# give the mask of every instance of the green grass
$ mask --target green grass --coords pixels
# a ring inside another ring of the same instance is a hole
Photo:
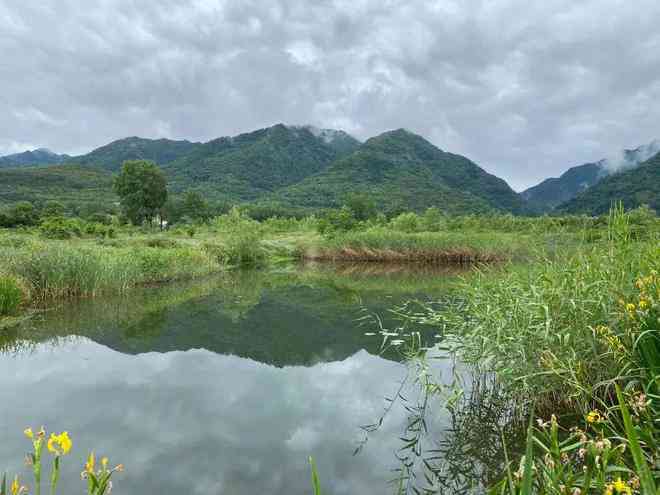
[[[628,493],[616,490],[625,486],[635,493],[656,493],[649,488],[660,481],[660,473],[644,466],[652,466],[660,451],[660,429],[657,423],[660,385],[660,244],[657,230],[648,232],[641,241],[633,235],[628,215],[617,209],[610,216],[606,240],[582,244],[568,251],[561,250],[527,265],[512,266],[507,270],[483,269],[469,278],[455,293],[460,296],[453,310],[428,308],[421,314],[410,315],[410,319],[444,330],[444,344],[466,364],[495,377],[511,422],[539,419],[539,426],[529,433],[525,457],[512,465],[518,476],[504,477],[491,493],[549,494],[562,493]],[[533,466],[533,486],[529,478]]]
[[[12,251],[4,260],[13,274],[23,280],[30,289],[34,299],[40,300],[54,298],[92,296],[110,292],[123,292],[134,286],[200,276],[219,270],[218,263],[201,250],[190,247],[168,248],[152,248],[148,247],[128,248],[105,247],[96,245],[74,244],[56,241],[52,241]]]
[[[6,316],[15,314],[21,305],[25,301],[26,296],[19,280],[14,276],[0,274],[0,316]]]
[[[313,244],[300,246],[301,256],[307,259],[361,261],[416,261],[433,263],[490,262],[523,257],[531,253],[539,239],[524,235],[493,232],[484,233],[474,232],[468,233],[446,232],[417,232],[409,233],[392,230],[385,227],[375,227],[362,231],[351,231],[340,233]]]

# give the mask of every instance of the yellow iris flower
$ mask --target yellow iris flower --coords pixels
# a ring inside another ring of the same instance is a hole
[[[33,440],[34,438],[34,434],[31,428],[29,427],[24,430],[25,437],[26,436],[28,439]]]
[[[72,447],[72,442],[69,436],[67,430],[58,435],[52,434],[51,435],[47,443],[47,447],[50,452],[58,456],[66,455],[70,451]]]
[[[629,495],[633,492],[632,491],[630,487],[619,477],[615,482],[614,481],[613,487],[617,494],[618,493],[623,493]]]
[[[586,419],[588,423],[598,423],[602,421],[602,417],[599,411],[595,410],[591,410],[587,415]]]
[[[13,495],[17,495],[19,492],[19,483],[18,476],[15,476],[15,477],[11,485],[11,494]]]
[[[85,471],[90,474],[94,472],[95,464],[95,457],[93,452],[91,452],[85,465]]]

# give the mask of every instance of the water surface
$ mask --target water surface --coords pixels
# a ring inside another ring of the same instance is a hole
[[[190,283],[136,290],[126,296],[73,302],[49,308],[27,324],[13,330],[3,337],[0,359],[0,467],[26,474],[21,457],[30,447],[20,432],[27,426],[47,425],[49,431],[69,430],[74,442],[73,454],[64,462],[64,493],[80,493],[80,462],[91,449],[127,466],[117,481],[115,493],[268,494],[310,493],[308,456],[315,457],[326,494],[389,493],[401,434],[411,414],[402,407],[394,407],[357,457],[351,454],[365,434],[359,426],[375,422],[409,370],[395,351],[382,353],[380,337],[364,335],[378,330],[365,315],[378,313],[386,327],[397,325],[387,310],[411,298],[440,300],[455,273],[427,269],[417,273],[398,267],[364,269],[345,265],[337,267],[290,267],[277,270],[237,272]],[[440,412],[429,419],[429,429],[440,435],[448,420]],[[440,360],[433,372],[450,375],[452,366]]]

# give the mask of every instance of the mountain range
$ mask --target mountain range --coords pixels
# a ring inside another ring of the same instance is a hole
[[[34,202],[55,199],[72,204],[81,203],[110,204],[118,201],[111,189],[112,178],[126,159],[145,159],[155,161],[167,176],[170,191],[176,194],[191,190],[199,191],[212,202],[277,204],[286,207],[314,210],[341,205],[348,193],[368,192],[382,211],[421,210],[435,205],[447,213],[479,213],[494,211],[515,213],[576,212],[600,212],[603,204],[619,199],[632,206],[642,203],[657,204],[657,163],[650,160],[650,175],[634,173],[660,149],[660,142],[623,152],[621,156],[571,168],[559,178],[548,179],[518,195],[505,181],[488,173],[466,157],[441,150],[422,137],[403,129],[389,131],[361,142],[343,131],[278,124],[270,127],[230,137],[222,137],[205,143],[165,139],[124,138],[110,143],[84,155],[72,157],[41,149],[0,158],[0,204],[26,200]]]
[[[660,140],[655,140],[650,143],[643,145],[631,150],[624,150],[616,156],[599,160],[598,162],[584,164],[570,168],[558,178],[550,178],[522,192],[522,196],[530,210],[539,213],[549,212],[556,208],[566,210],[562,205],[570,201],[608,176],[634,168],[660,153]],[[617,199],[626,199],[622,197]]]
[[[0,169],[5,168],[13,168],[26,167],[38,165],[58,164],[70,160],[70,156],[65,154],[61,155],[55,153],[45,148],[40,148],[31,151],[27,151],[20,153],[13,154],[0,157]]]

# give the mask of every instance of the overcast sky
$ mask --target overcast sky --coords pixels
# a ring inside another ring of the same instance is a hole
[[[361,139],[401,126],[422,135],[444,150],[464,154],[519,189],[578,165],[660,137],[660,2],[656,0],[438,0],[434,1],[344,0],[85,0],[0,0],[0,155],[43,146],[58,152],[81,153],[128,135],[209,140],[282,122],[343,129]]]

